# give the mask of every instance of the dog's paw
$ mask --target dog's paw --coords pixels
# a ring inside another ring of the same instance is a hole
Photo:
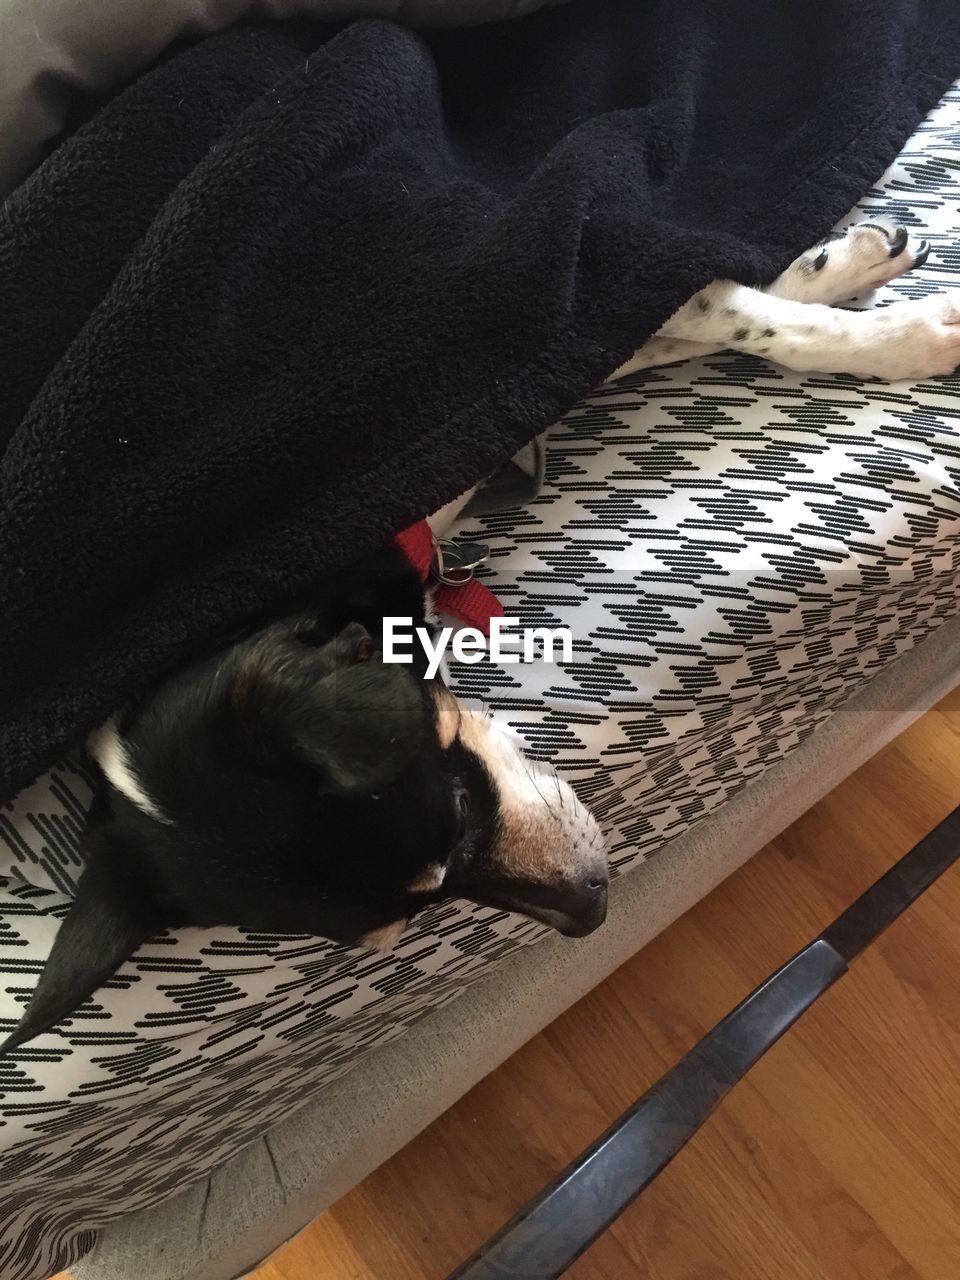
[[[856,349],[851,351],[847,371],[862,376],[880,377],[889,380],[915,380],[954,372],[960,365],[960,298],[946,294],[939,294],[917,301],[903,301],[872,311],[847,313],[866,323],[859,330]]]
[[[863,293],[877,289],[926,262],[931,247],[925,239],[914,243],[905,227],[887,228],[878,224],[865,222],[832,236],[795,260],[781,278],[790,292],[777,291],[798,301],[832,304],[849,300]]]

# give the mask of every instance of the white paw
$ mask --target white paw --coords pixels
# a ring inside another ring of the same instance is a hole
[[[859,376],[881,377],[887,380],[920,379],[954,372],[960,365],[960,296],[940,294],[917,301],[905,301],[872,311],[841,313],[857,319],[847,354],[837,353],[846,371]]]
[[[930,247],[926,239],[913,244],[906,228],[888,228],[867,221],[829,238],[795,260],[781,279],[790,292],[783,295],[802,301],[836,304],[881,287],[912,269],[926,263]]]

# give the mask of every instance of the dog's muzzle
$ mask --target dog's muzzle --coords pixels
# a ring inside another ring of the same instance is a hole
[[[496,833],[492,848],[483,856],[453,872],[445,882],[448,889],[479,902],[520,912],[540,921],[569,937],[585,936],[600,926],[606,917],[609,879],[604,838],[598,823],[565,780],[551,769],[523,757],[515,739],[491,722],[466,722],[490,777],[498,802]]]
[[[558,918],[555,926],[564,936],[575,937],[586,936],[599,927],[606,919],[608,899],[608,875],[604,866],[602,875],[598,873],[587,878],[582,885],[563,891],[557,908]]]
[[[567,937],[582,937],[591,933],[603,924],[607,913],[609,876],[605,860],[597,859],[595,863],[585,869],[574,879],[556,884],[528,884],[509,905],[548,925]]]

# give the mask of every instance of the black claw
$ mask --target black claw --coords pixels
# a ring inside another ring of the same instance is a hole
[[[812,269],[814,272],[818,272],[824,268],[828,260],[829,255],[827,250],[825,248],[812,263]]]
[[[914,257],[913,268],[921,267],[925,264],[930,254],[931,246],[927,240],[922,240]]]
[[[899,256],[903,251],[908,243],[909,233],[905,228],[901,227],[896,230],[890,243],[889,256],[892,258]]]

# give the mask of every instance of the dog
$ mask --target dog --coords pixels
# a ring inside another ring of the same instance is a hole
[[[584,936],[604,921],[609,874],[599,826],[565,781],[527,761],[510,737],[486,715],[461,705],[441,679],[425,679],[426,656],[414,645],[411,664],[385,664],[378,650],[384,616],[409,619],[411,628],[436,626],[420,576],[398,546],[329,577],[311,606],[252,630],[175,670],[139,703],[123,709],[91,736],[87,747],[104,781],[83,837],[85,868],[25,1015],[2,1049],[11,1049],[61,1021],[151,935],[171,926],[234,924],[261,931],[316,934],[344,944],[389,949],[421,908],[448,896],[524,913],[569,936]]]
[[[263,931],[315,934],[349,946],[392,947],[416,912],[444,897],[457,897],[526,914],[567,935],[584,936],[604,922],[609,875],[599,826],[564,780],[529,762],[496,722],[459,703],[442,679],[426,680],[423,662],[388,666],[377,648],[384,616],[410,618],[413,626],[434,626],[428,590],[397,546],[392,547],[336,574],[299,610],[234,637],[168,675],[153,691],[96,731],[87,745],[103,780],[84,838],[86,869],[27,1010],[2,1049],[9,1050],[57,1024],[111,975],[151,934],[172,926],[232,924]],[[866,311],[837,310],[831,305],[887,283],[927,258],[927,244],[911,246],[907,231],[863,223],[801,255],[766,291],[718,280],[696,295],[611,378],[727,346],[792,367],[898,379],[950,372],[960,363],[960,308],[943,296]],[[468,491],[431,520],[435,531],[455,519],[473,492]]]

